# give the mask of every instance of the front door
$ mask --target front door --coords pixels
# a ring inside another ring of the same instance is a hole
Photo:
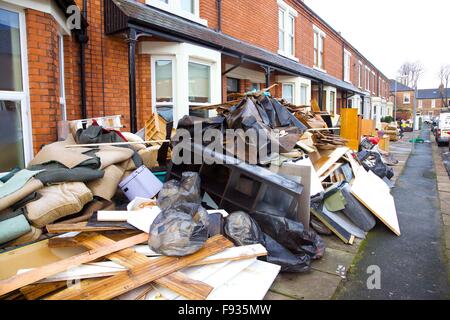
[[[0,5],[0,68],[1,72],[0,79],[0,148],[1,152],[0,159],[0,172],[8,171],[15,167],[25,167],[27,162],[31,159],[31,139],[29,136],[29,126],[27,93],[27,84],[24,76],[27,64],[24,55],[26,43],[24,36],[25,31],[24,28],[25,22],[23,12],[17,11],[8,7]]]

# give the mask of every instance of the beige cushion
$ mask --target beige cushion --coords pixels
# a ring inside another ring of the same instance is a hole
[[[100,158],[101,162],[101,169],[104,169],[111,165],[120,163],[130,159],[133,156],[134,152],[132,149],[122,147],[106,146],[101,146],[96,154]]]
[[[126,138],[128,142],[142,142],[142,144],[137,144],[129,145],[136,151],[137,151],[145,149],[146,147],[143,139],[135,134],[128,132],[121,132],[122,135]]]
[[[77,144],[71,135],[64,141],[56,142],[48,145],[43,148],[28,165],[33,165],[44,164],[52,161],[56,161],[62,164],[68,168],[73,168],[85,161],[92,158],[92,157],[82,154],[92,149],[86,148],[67,148],[64,146]]]
[[[43,188],[39,192],[42,196],[39,200],[31,202],[26,205],[28,219],[36,228],[41,228],[61,218],[81,211],[85,204],[93,200],[93,196],[91,192],[84,183],[78,182],[72,183],[64,183]]]
[[[101,198],[107,200],[111,200],[115,193],[121,180],[125,170],[119,166],[115,165],[111,165],[104,170],[105,173],[103,178],[87,183],[87,186],[91,191],[93,195]]]
[[[43,183],[39,180],[34,178],[31,178],[22,188],[12,193],[7,196],[0,199],[0,211],[5,209],[11,206],[19,201],[23,199],[32,193],[44,187]]]

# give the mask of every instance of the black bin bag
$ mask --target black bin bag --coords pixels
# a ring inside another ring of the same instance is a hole
[[[185,211],[177,208],[170,208],[161,212],[150,227],[148,244],[151,249],[160,254],[167,256],[184,256],[192,254],[201,249],[208,238],[208,234],[206,226],[203,224],[201,220],[196,221],[194,217]]]
[[[151,226],[149,232],[149,247],[156,252],[168,256],[184,256],[192,254],[201,249],[208,238],[208,212],[201,206],[200,187],[200,178],[198,173],[190,172],[183,173],[181,181],[172,180],[165,183],[158,196],[157,202],[162,211],[155,220]]]
[[[252,214],[252,218],[256,220],[263,232],[270,236],[294,254],[300,254],[305,253],[315,260],[323,257],[325,250],[325,244],[321,237],[312,230],[308,231],[304,228],[303,224],[280,216],[276,216],[261,212]]]
[[[256,244],[262,244],[266,249],[269,254],[265,258],[266,261],[281,266],[281,271],[286,272],[295,273],[306,272],[310,270],[311,257],[308,254],[299,252],[298,254],[291,253],[290,251],[268,235],[263,233],[257,222],[250,217],[247,213],[241,211],[230,214],[226,220],[224,229],[225,233],[236,245],[240,246]]]
[[[194,172],[183,172],[181,181],[171,180],[165,183],[164,184],[158,195],[157,202],[159,207],[164,210],[176,204],[179,204],[183,202],[188,203],[194,203],[201,204],[201,189],[200,191],[201,180],[199,174]]]

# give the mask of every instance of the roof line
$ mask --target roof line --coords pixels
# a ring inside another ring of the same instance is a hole
[[[369,64],[374,68],[383,76],[388,79],[390,79],[389,78],[367,58],[347,40],[343,37],[341,33],[339,32],[334,28],[327,22],[322,18],[302,0],[295,0],[295,2],[299,5],[304,7],[311,15],[315,17],[327,27],[332,30],[337,37],[338,37],[348,46],[364,59],[365,59],[368,64]]]

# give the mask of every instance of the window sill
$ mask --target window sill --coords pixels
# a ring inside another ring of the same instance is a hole
[[[327,71],[319,67],[315,66],[313,66],[313,70],[314,69],[321,72],[326,73],[327,73]]]
[[[299,62],[299,59],[292,55],[285,53],[284,51],[278,50],[278,54],[284,57],[294,61]]]
[[[174,8],[171,6],[158,0],[146,0],[145,3],[150,6],[154,7],[169,13],[183,18],[205,26],[209,26],[207,20],[203,19],[196,15],[186,11],[184,11],[180,9]]]

